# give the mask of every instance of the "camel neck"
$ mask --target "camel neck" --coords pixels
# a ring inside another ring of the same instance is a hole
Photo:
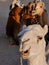
[[[29,58],[29,63],[27,64],[32,65],[47,65],[45,55],[45,51],[44,53],[40,53],[40,54],[36,56],[31,56],[33,57]]]

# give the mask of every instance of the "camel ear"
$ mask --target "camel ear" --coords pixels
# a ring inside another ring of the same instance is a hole
[[[46,8],[45,3],[43,1],[43,6],[45,10]]]
[[[44,28],[44,34],[43,32],[44,36],[48,33],[48,25],[45,25]]]

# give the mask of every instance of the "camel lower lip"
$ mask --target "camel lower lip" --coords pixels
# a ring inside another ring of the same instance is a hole
[[[22,58],[25,59],[27,59],[29,55],[30,54],[22,54]]]

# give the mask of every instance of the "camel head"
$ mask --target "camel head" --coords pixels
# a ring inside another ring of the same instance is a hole
[[[34,12],[34,15],[38,14],[40,17],[43,13],[45,8],[45,5],[44,2],[38,2],[36,3],[36,7]],[[33,11],[32,12],[33,12]],[[33,13],[32,13],[33,14]]]
[[[43,46],[43,44],[45,49],[45,40],[44,37],[48,31],[48,28],[46,24],[43,28],[39,25],[35,25],[37,24],[29,26],[25,29],[24,30],[24,31],[21,37],[21,41],[20,48],[21,55],[23,59],[27,59],[33,56],[33,57],[39,53],[43,50],[41,46]]]

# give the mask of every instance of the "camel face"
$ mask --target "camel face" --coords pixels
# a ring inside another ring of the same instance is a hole
[[[23,59],[27,59],[31,57],[33,57],[33,58],[37,55],[44,49],[45,49],[45,42],[44,37],[48,31],[48,28],[46,24],[43,29],[40,25],[30,25],[32,26],[28,26],[25,30],[26,31],[21,38],[21,42],[20,47],[21,57],[22,55]]]
[[[36,14],[41,15],[43,14],[44,10],[44,3],[42,2],[38,2],[36,8],[35,7],[36,11]]]

